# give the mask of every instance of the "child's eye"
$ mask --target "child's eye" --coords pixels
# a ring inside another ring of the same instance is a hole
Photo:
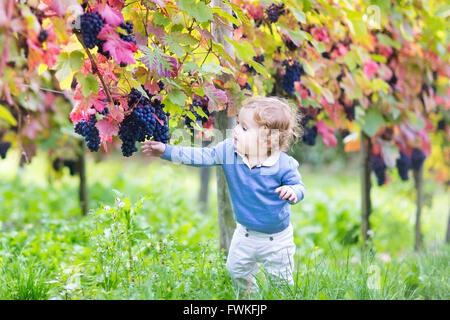
[[[247,128],[243,127],[242,127],[244,131],[247,131]]]

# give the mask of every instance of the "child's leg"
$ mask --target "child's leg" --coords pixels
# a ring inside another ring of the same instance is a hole
[[[293,274],[294,266],[294,256],[296,248],[294,241],[292,224],[288,228],[277,234],[271,235],[266,246],[264,246],[260,252],[260,256],[263,261],[263,267],[269,274],[282,283],[294,284]]]
[[[237,223],[230,246],[226,264],[227,269],[233,282],[237,284],[243,291],[253,291],[256,287],[256,283],[255,276],[258,271],[258,265],[255,256],[255,250],[246,236],[245,228],[238,224]]]

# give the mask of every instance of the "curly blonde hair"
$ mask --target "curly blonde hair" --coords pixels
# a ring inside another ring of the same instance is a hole
[[[302,114],[297,112],[298,109],[295,105],[285,98],[273,96],[268,97],[262,96],[254,96],[245,99],[242,103],[242,108],[254,109],[254,121],[261,127],[269,128],[271,138],[269,141],[269,155],[272,151],[270,146],[277,145],[279,146],[279,150],[286,152],[290,149],[291,145],[297,141],[304,134],[301,126]],[[274,138],[271,133],[273,129],[278,130],[278,136]],[[278,138],[278,141],[274,140]]]

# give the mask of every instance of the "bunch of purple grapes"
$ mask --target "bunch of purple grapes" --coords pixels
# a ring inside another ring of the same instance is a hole
[[[3,159],[7,158],[6,157],[7,152],[11,146],[11,142],[6,142],[0,141],[0,157]]]
[[[192,105],[190,107],[190,111],[193,113],[196,118],[195,122],[201,121],[203,126],[208,120],[211,114],[208,109],[208,98],[206,97],[195,97],[194,96]],[[192,133],[194,131],[193,124],[193,120],[187,116],[185,116],[185,121],[184,119],[185,124]],[[196,112],[194,107],[201,107],[202,111],[207,115],[206,119],[205,117],[200,115]]]
[[[276,23],[278,20],[280,15],[284,14],[285,12],[284,6],[285,6],[283,2],[281,5],[278,5],[274,3],[272,3],[266,10],[267,15],[269,19],[270,23]]]
[[[408,155],[403,152],[400,152],[400,159],[399,157],[396,161],[396,166],[398,170],[398,173],[401,179],[405,181],[409,179],[408,175],[408,171],[411,167],[412,169],[411,159]]]
[[[318,127],[314,125],[308,127],[307,125],[309,121],[313,119],[312,115],[306,114],[308,115],[304,116],[301,122],[301,126],[303,129],[304,133],[302,138],[303,140],[307,145],[314,146],[316,142],[317,132],[318,134],[317,128]]]
[[[346,114],[346,118],[350,121],[353,121],[355,118],[355,107],[353,103],[350,107],[344,105],[344,110]]]
[[[305,74],[304,70],[302,66],[299,61],[294,61],[293,65],[290,65],[289,61],[285,59],[282,63],[282,66],[286,67],[285,71],[286,71],[282,79],[282,86],[285,91],[290,95],[293,95],[294,87],[294,83],[295,81],[299,81],[301,76]]]
[[[385,173],[387,168],[381,155],[372,155],[371,158],[371,168],[374,173],[375,173],[377,180],[378,186],[379,186],[383,185],[386,181],[386,177]]]
[[[99,149],[101,140],[99,135],[99,131],[95,125],[97,121],[95,115],[91,115],[89,120],[81,119],[75,126],[75,132],[80,135],[84,137],[87,143],[87,146],[91,152],[97,152]]]
[[[121,151],[124,156],[128,157],[138,150],[136,146],[136,142],[143,142],[148,139],[152,138],[156,141],[167,143],[170,138],[167,118],[171,113],[165,113],[163,109],[164,105],[157,99],[151,101],[140,93],[137,89],[133,88],[129,94],[128,103],[130,107],[134,106],[133,112],[125,117],[119,128],[119,136],[122,141]],[[157,118],[163,122],[161,125]]]
[[[304,130],[303,140],[307,145],[314,146],[316,142],[317,132],[317,126],[313,125],[315,126],[309,127],[305,127]]]
[[[414,148],[411,155],[411,165],[414,170],[419,170],[419,169],[422,165],[426,157],[422,150],[418,149],[419,148]]]
[[[104,22],[102,18],[99,14],[94,12],[92,13],[88,12],[83,14],[80,18],[80,24],[83,41],[87,48],[91,49],[95,47],[98,43],[97,37],[102,28],[103,28]]]

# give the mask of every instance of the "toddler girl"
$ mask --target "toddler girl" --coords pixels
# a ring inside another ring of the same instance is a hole
[[[233,136],[222,141],[212,148],[188,147],[171,145],[153,141],[144,141],[142,149],[145,155],[161,157],[166,160],[193,166],[211,166],[220,165],[223,169],[236,222],[236,226],[227,257],[226,267],[233,281],[243,288],[253,290],[256,286],[255,276],[258,271],[258,264],[262,262],[263,268],[270,274],[293,285],[293,275],[295,247],[293,236],[293,228],[290,222],[290,206],[304,200],[305,188],[298,170],[299,163],[286,153],[292,140],[298,137],[297,128],[300,122],[295,111],[284,98],[255,96],[245,100],[236,119],[236,125],[233,131]]]

